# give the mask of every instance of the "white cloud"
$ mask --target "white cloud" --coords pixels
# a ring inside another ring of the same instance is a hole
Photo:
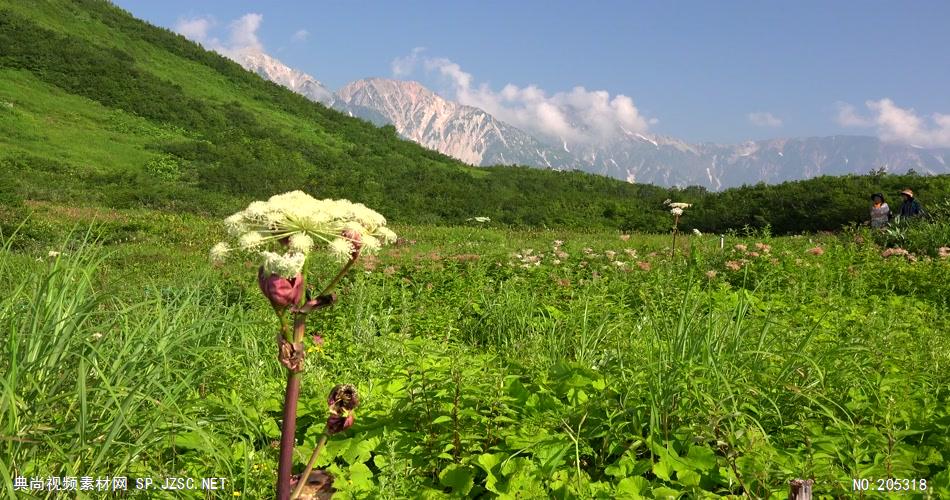
[[[176,23],[174,30],[180,34],[228,57],[234,59],[238,59],[244,54],[261,53],[265,50],[256,33],[263,20],[263,15],[255,13],[248,13],[235,20],[228,25],[228,36],[225,42],[211,35],[210,31],[218,24],[212,17],[183,18]]]
[[[392,61],[391,66],[393,75],[398,78],[403,78],[412,74],[418,65],[420,56],[425,49],[424,47],[415,47],[407,57],[397,57]]]
[[[773,115],[771,112],[752,112],[747,115],[748,120],[754,125],[762,127],[779,127],[783,124],[782,120]]]
[[[849,104],[841,102],[836,103],[837,110],[836,121],[839,125],[846,127],[871,127],[874,123],[872,120],[859,116],[853,106]]]
[[[263,19],[262,14],[252,13],[244,15],[231,23],[229,27],[230,29],[229,45],[226,50],[241,54],[248,53],[258,53],[263,52],[263,45],[259,40],[256,33]]]
[[[196,18],[181,18],[176,22],[174,30],[178,33],[192,40],[199,41],[207,40],[209,30],[217,24],[212,17],[198,17]]]
[[[484,83],[475,85],[473,76],[450,59],[425,57],[423,48],[416,48],[407,56],[395,59],[392,63],[393,75],[404,79],[420,69],[439,74],[449,83],[449,95],[460,103],[481,108],[498,118],[529,132],[542,135],[552,140],[577,142],[593,144],[610,140],[625,130],[632,133],[644,132],[657,120],[645,118],[639,111],[630,97],[620,94],[612,96],[605,90],[588,90],[582,86],[577,86],[570,90],[550,94],[535,85],[522,87],[507,83],[499,92]]]
[[[306,40],[310,34],[308,30],[302,29],[298,29],[292,36],[292,40],[298,42],[302,42]]]
[[[929,122],[926,118],[922,118],[912,109],[899,107],[890,98],[884,98],[877,101],[869,100],[864,103],[870,114],[866,116],[859,115],[852,105],[845,103],[838,103],[838,113],[835,120],[842,126],[851,127],[876,128],[877,136],[885,141],[900,142],[925,147],[950,147],[950,114],[932,113]]]

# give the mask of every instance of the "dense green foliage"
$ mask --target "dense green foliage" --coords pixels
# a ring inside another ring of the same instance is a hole
[[[950,177],[862,176],[817,179],[774,186],[757,185],[714,194],[697,187],[680,190],[630,184],[583,173],[507,167],[473,168],[399,138],[392,127],[379,128],[335,112],[243,70],[240,66],[169,31],[149,25],[102,1],[65,2],[47,0],[25,3],[0,1],[0,181],[4,201],[35,199],[114,207],[146,206],[176,211],[223,214],[242,201],[300,188],[320,197],[340,197],[359,200],[383,211],[394,221],[406,223],[457,223],[476,216],[488,216],[498,223],[522,226],[595,227],[647,231],[667,230],[670,222],[661,201],[668,198],[698,204],[683,221],[684,227],[719,232],[732,229],[769,227],[776,234],[835,229],[866,218],[867,194],[878,189],[890,194],[908,185],[918,191],[925,205],[948,196]]]
[[[408,242],[363,262],[343,283],[338,304],[314,320],[313,327],[327,342],[309,347],[300,414],[298,469],[321,433],[327,389],[335,383],[354,382],[364,397],[353,428],[332,438],[318,465],[334,473],[342,497],[675,498],[726,495],[785,496],[789,478],[815,478],[817,494],[854,498],[852,478],[924,478],[927,499],[950,496],[950,301],[950,265],[944,260],[885,258],[867,230],[809,238],[730,237],[721,251],[716,237],[682,236],[672,257],[669,236],[636,236],[626,241],[611,232],[529,231],[429,227],[395,227]],[[225,476],[229,486],[215,498],[268,498],[272,493],[284,377],[274,347],[275,318],[256,288],[253,269],[238,261],[216,269],[206,263],[207,248],[221,236],[219,222],[185,214],[100,210],[30,203],[32,214],[0,254],[0,327],[9,335],[0,358],[0,478],[7,489],[10,476],[127,474],[131,477]],[[74,225],[95,219],[100,245],[91,245]],[[22,216],[6,210],[4,227],[18,226]]]

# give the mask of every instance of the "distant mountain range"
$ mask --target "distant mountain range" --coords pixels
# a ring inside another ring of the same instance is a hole
[[[576,169],[629,181],[667,186],[700,185],[713,190],[761,182],[774,183],[823,175],[861,174],[878,169],[898,173],[914,170],[922,174],[950,173],[950,148],[928,149],[888,142],[866,136],[840,136],[762,140],[730,145],[707,143],[690,143],[671,137],[620,130],[612,139],[596,145],[584,144],[569,145],[564,139],[554,144],[495,118],[484,110],[449,101],[416,82],[377,78],[356,80],[335,93],[311,76],[287,66],[273,57],[259,53],[244,56],[237,62],[264,78],[286,87],[310,99],[379,125],[392,124],[403,137],[473,165],[515,164],[563,170]]]

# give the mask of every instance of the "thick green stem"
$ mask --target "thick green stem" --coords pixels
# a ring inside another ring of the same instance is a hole
[[[351,258],[334,278],[330,282],[323,290],[323,291],[317,295],[321,296],[329,294],[352,267],[358,259],[360,254],[358,252],[351,257]]]
[[[291,499],[297,499],[305,486],[309,482],[309,477],[315,465],[315,463],[319,455],[326,443],[328,438],[328,433],[324,432],[319,441],[316,447],[312,453],[309,461],[304,471],[299,477],[298,482],[291,495]]]

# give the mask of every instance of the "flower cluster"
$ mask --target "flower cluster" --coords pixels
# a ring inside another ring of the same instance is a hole
[[[938,257],[941,259],[946,259],[950,258],[950,247],[940,247],[938,250]]]
[[[668,199],[664,201],[664,205],[670,207],[670,213],[675,216],[679,216],[683,215],[685,209],[689,208],[693,205],[691,204],[679,202],[673,202]]]
[[[883,251],[880,255],[884,258],[888,258],[894,256],[898,256],[903,257],[910,262],[914,262],[917,260],[916,256],[905,249],[897,247],[899,248],[889,248]]]
[[[266,201],[254,201],[247,208],[224,219],[229,236],[236,241],[236,248],[223,241],[211,249],[212,260],[219,261],[235,249],[255,253],[261,258],[264,269],[267,273],[285,277],[292,277],[299,273],[303,267],[307,254],[319,247],[325,247],[341,261],[348,260],[361,253],[373,252],[383,244],[395,241],[396,235],[386,227],[386,221],[383,216],[361,204],[346,200],[316,199],[300,190],[273,196]]]

